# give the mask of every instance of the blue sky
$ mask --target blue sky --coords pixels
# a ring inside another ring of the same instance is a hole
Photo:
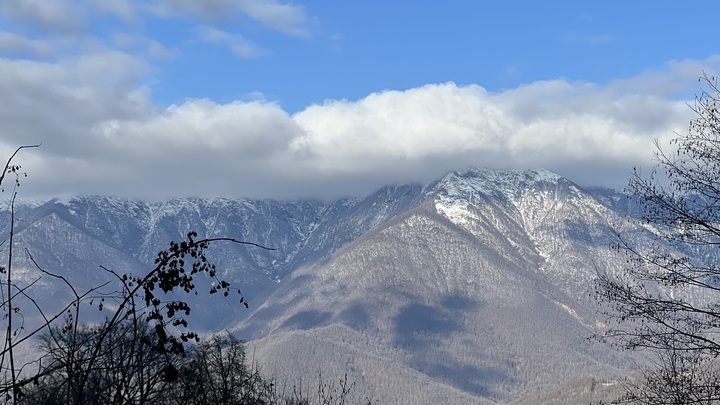
[[[188,46],[195,34],[185,25],[168,32],[165,23],[146,32],[151,36],[164,39],[165,44],[184,50],[181,56],[164,66],[155,87],[158,100],[167,103],[177,103],[188,97],[210,97],[217,100],[231,100],[257,92],[277,101],[289,112],[297,112],[309,105],[329,99],[360,99],[370,93],[388,89],[401,90],[433,83],[479,84],[492,92],[537,81],[560,78],[598,83],[636,75],[646,70],[660,67],[669,60],[704,59],[716,44],[717,27],[700,21],[719,7],[710,1],[702,4],[651,1],[613,2],[454,1],[338,2],[304,2],[307,37],[295,37],[264,29],[251,22],[231,21],[220,23],[222,29],[241,33],[265,55],[247,59],[238,58],[230,50],[199,43]]]
[[[0,152],[7,154],[19,144],[42,142],[44,146],[21,157],[28,174],[26,194],[32,197],[81,194],[110,194],[151,199],[182,195],[293,198],[362,194],[388,183],[431,180],[449,170],[475,166],[516,169],[543,166],[584,185],[622,186],[632,166],[652,166],[652,139],[666,141],[686,129],[691,114],[686,104],[701,87],[697,80],[703,71],[713,73],[720,62],[716,43],[719,32],[711,20],[720,10],[714,1],[612,1],[598,2],[552,1],[349,2],[256,0],[5,0],[0,3]]]

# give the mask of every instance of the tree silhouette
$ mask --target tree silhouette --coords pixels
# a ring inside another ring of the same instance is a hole
[[[720,93],[716,77],[704,75],[700,80],[704,85],[692,108],[697,117],[690,122],[688,131],[672,141],[673,151],[665,152],[656,141],[657,167],[646,177],[637,169],[629,181],[629,190],[642,206],[642,218],[657,239],[648,246],[634,245],[620,235],[619,249],[627,253],[627,266],[618,274],[605,273],[600,276],[596,291],[598,297],[611,305],[606,313],[613,326],[604,335],[630,350],[646,350],[652,352],[658,367],[646,373],[643,384],[633,385],[621,402],[653,404],[708,403],[720,400],[720,381],[715,359],[720,353],[720,230]]]

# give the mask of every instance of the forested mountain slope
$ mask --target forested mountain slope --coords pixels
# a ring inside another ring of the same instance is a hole
[[[322,368],[337,373],[347,370],[386,403],[431,403],[439,395],[451,403],[468,403],[466,394],[477,400],[505,402],[582,377],[602,378],[622,373],[634,363],[623,354],[587,339],[604,327],[590,293],[597,270],[620,268],[625,259],[610,247],[617,229],[641,239],[643,229],[567,180],[545,171],[507,172],[473,170],[451,174],[425,188],[425,201],[337,251],[328,262],[300,268],[280,283],[279,288],[238,327],[238,334],[253,339],[258,360],[274,373],[296,379]]]
[[[17,205],[15,249],[26,248],[43,268],[68,277],[80,290],[101,284],[109,278],[100,265],[122,272],[142,272],[158,251],[193,229],[202,237],[225,236],[269,246],[273,251],[232,244],[216,244],[210,253],[225,278],[239,286],[252,305],[248,311],[235,300],[192,298],[194,326],[209,331],[232,327],[240,338],[250,340],[255,360],[267,371],[290,384],[300,378],[312,378],[321,370],[327,377],[348,373],[363,396],[370,394],[384,403],[490,403],[511,401],[585,377],[603,378],[624,373],[634,365],[624,354],[587,338],[605,327],[590,294],[596,272],[621,268],[625,259],[610,247],[617,231],[642,243],[649,233],[629,216],[636,208],[619,192],[598,189],[587,192],[565,179],[544,170],[504,171],[473,169],[449,174],[431,184],[388,186],[366,197],[328,201],[290,201],[182,198],[150,203],[107,197],[87,197]],[[41,277],[33,288],[50,309],[67,298],[67,290],[56,280],[40,275],[25,255],[16,255],[16,276],[29,282]],[[8,224],[9,213],[3,210],[4,224]]]

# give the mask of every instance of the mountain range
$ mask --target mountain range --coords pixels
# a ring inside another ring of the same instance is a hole
[[[597,272],[621,270],[626,258],[612,247],[619,233],[635,243],[646,243],[653,235],[635,217],[638,211],[636,202],[617,190],[585,189],[547,170],[505,171],[471,169],[450,173],[434,182],[385,187],[368,196],[327,201],[284,201],[214,198],[179,198],[152,203],[109,197],[93,196],[43,202],[24,202],[16,204],[14,249],[26,249],[41,267],[62,275],[82,290],[103,283],[109,276],[100,266],[138,273],[148,268],[158,250],[194,229],[202,237],[230,237],[271,247],[272,251],[241,245],[216,243],[208,253],[224,277],[239,287],[250,302],[250,310],[233,301],[200,296],[193,303],[192,324],[206,331],[230,329],[248,344],[248,350],[265,373],[274,376],[280,385],[308,384],[320,374],[331,380],[346,373],[360,399],[367,396],[386,404],[446,403],[450,404],[535,403],[574,403],[613,391],[613,379],[636,367],[636,358],[589,338],[606,328],[592,292]],[[15,255],[16,277],[33,286],[49,309],[68,299],[66,288],[38,272],[28,255]],[[10,211],[0,211],[4,234],[8,234]]]

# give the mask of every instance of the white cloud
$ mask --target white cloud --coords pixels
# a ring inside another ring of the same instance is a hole
[[[42,148],[22,155],[20,159],[32,179],[23,185],[27,196],[90,193],[118,194],[150,197],[193,193],[240,194],[238,186],[254,184],[244,188],[257,195],[268,191],[264,187],[269,178],[274,178],[273,187],[298,173],[282,174],[287,168],[281,155],[289,156],[288,146],[301,130],[288,114],[275,104],[259,101],[217,104],[209,100],[189,100],[179,105],[166,108],[153,104],[151,90],[146,84],[157,70],[152,64],[158,58],[173,58],[178,52],[143,34],[143,23],[152,22],[146,6],[167,7],[168,15],[184,17],[178,21],[186,26],[221,18],[225,23],[253,19],[271,29],[293,35],[304,35],[305,14],[302,7],[271,1],[158,1],[151,3],[123,0],[109,3],[97,0],[0,0],[0,18],[10,22],[5,31],[0,31],[0,149],[6,157],[18,145],[43,142]],[[208,26],[197,31],[203,40],[224,46],[240,57],[256,57],[266,52],[241,35]],[[97,17],[107,18],[108,24],[96,31],[91,19]],[[252,175],[261,166],[264,174]],[[25,33],[41,36],[35,40]]]
[[[670,61],[658,68],[602,84],[559,80],[540,81],[499,92],[490,92],[478,85],[432,84],[405,90],[375,92],[357,101],[330,100],[291,115],[261,95],[247,95],[246,100],[222,103],[207,99],[192,99],[167,107],[156,104],[146,83],[156,58],[172,58],[178,52],[143,34],[143,20],[149,11],[170,18],[183,17],[185,25],[204,24],[194,32],[201,41],[226,47],[240,58],[259,57],[267,52],[238,32],[220,29],[211,24],[254,20],[274,31],[307,38],[307,16],[303,7],[274,0],[168,0],[104,2],[100,0],[0,0],[0,13],[16,24],[0,32],[0,53],[25,53],[37,59],[0,58],[0,156],[6,156],[20,144],[43,142],[42,148],[24,153],[19,159],[31,176],[23,186],[28,196],[89,193],[112,194],[149,198],[192,194],[266,197],[333,196],[365,193],[390,182],[427,181],[448,171],[473,165],[498,168],[545,167],[585,184],[622,185],[633,165],[651,165],[654,138],[665,140],[686,129],[692,114],[683,101],[691,98],[702,70],[712,74],[720,64],[720,55],[703,60]],[[87,28],[90,17],[105,13],[121,18],[103,35],[85,32],[83,38],[75,34]],[[38,32],[36,28],[54,33],[39,40],[21,33]],[[130,23],[138,23],[127,33],[119,33]]]
[[[213,27],[202,26],[197,28],[197,32],[200,40],[207,43],[217,44],[228,47],[235,56],[245,59],[256,58],[267,54],[267,52],[245,38],[240,34],[227,32]]]
[[[635,164],[648,162],[654,138],[664,138],[685,127],[689,112],[684,103],[630,94],[616,96],[602,88],[584,83],[571,83],[559,81],[538,82],[500,93],[490,93],[477,86],[460,87],[452,83],[426,86],[401,92],[386,92],[375,94],[357,102],[329,102],[321,106],[312,106],[294,117],[305,132],[304,137],[295,140],[293,148],[307,156],[326,172],[374,175],[398,170],[398,161],[407,165],[406,175],[413,172],[426,179],[442,170],[470,165],[510,168],[521,168],[541,166],[556,170],[589,162],[600,163],[610,168],[622,163],[627,171]],[[652,112],[645,112],[638,104],[646,106]],[[568,171],[567,175],[575,176],[577,171]],[[658,117],[659,122],[648,118]]]
[[[33,56],[42,58],[50,56],[54,54],[54,46],[50,41],[44,40],[31,39],[20,35],[4,31],[0,31],[0,54],[5,53],[28,53]]]
[[[710,75],[716,74],[720,67],[720,55],[714,55],[702,60],[691,59],[685,60],[672,60],[665,63],[661,68],[649,69],[634,77],[616,79],[608,85],[608,91],[625,92],[632,92],[640,94],[654,95],[665,98],[681,95],[688,96],[697,89],[698,78],[704,72]]]
[[[282,3],[276,0],[154,0],[148,8],[151,12],[163,17],[186,16],[208,20],[225,20],[241,14],[259,22],[270,29],[299,37],[306,37],[310,35],[306,25],[308,19],[303,7],[287,3]]]
[[[94,150],[99,147],[95,139],[89,136],[89,129],[99,121],[114,119],[129,119],[148,112],[152,108],[146,93],[132,80],[143,76],[149,67],[141,60],[117,51],[106,49],[74,58],[53,62],[22,60],[0,59],[0,141],[6,145],[14,146],[25,143],[44,142],[47,150],[43,154],[57,154],[70,157],[87,150]]]
[[[682,101],[670,95],[695,90],[696,80],[687,80],[683,90],[679,85],[695,67],[712,68],[719,60],[672,62],[659,69],[606,85],[558,80],[536,82],[501,92],[490,92],[477,85],[432,84],[402,91],[382,91],[356,101],[334,100],[312,106],[292,116],[275,103],[262,100],[219,103],[205,99],[193,99],[165,108],[153,104],[151,91],[141,83],[150,66],[140,57],[107,48],[55,62],[0,60],[0,151],[8,151],[20,144],[43,142],[42,148],[24,153],[19,160],[30,174],[23,187],[27,196],[89,193],[112,194],[157,199],[174,195],[217,195],[285,198],[303,196],[331,197],[365,193],[390,182],[427,181],[448,171],[473,165],[498,168],[546,167],[581,183],[622,185],[633,165],[651,165],[652,139],[666,140],[685,130],[692,113]]]
[[[192,155],[206,152],[227,155],[228,159],[242,159],[263,160],[278,152],[285,151],[290,140],[298,133],[299,129],[289,116],[276,105],[262,102],[237,102],[221,105],[205,99],[187,101],[180,105],[173,105],[151,119],[130,121],[108,121],[95,128],[96,131],[106,137],[113,149],[122,150],[135,155],[141,155],[149,152],[151,157],[158,158],[155,151],[167,152],[170,157],[175,153]]]
[[[63,33],[67,33],[76,32],[85,28],[85,10],[75,2],[68,0],[5,0],[0,3],[0,13],[12,19],[29,23],[45,30]]]
[[[168,48],[159,42],[150,38],[138,35],[134,35],[123,33],[117,33],[112,37],[113,46],[124,49],[137,50],[142,53],[148,55],[149,57],[164,60],[174,59],[179,53],[178,49]]]
[[[92,5],[95,9],[104,13],[115,15],[127,22],[132,23],[138,21],[137,10],[134,4],[129,0],[83,0],[87,3]]]
[[[303,7],[290,4],[283,4],[273,0],[245,0],[237,2],[239,9],[250,17],[259,21],[269,28],[289,34],[297,36],[305,37],[309,36],[309,31],[304,28],[307,18]]]

